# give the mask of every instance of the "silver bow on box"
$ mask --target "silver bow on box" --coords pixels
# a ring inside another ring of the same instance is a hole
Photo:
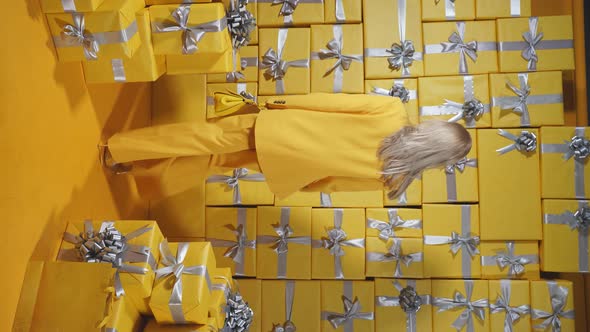
[[[378,252],[366,252],[366,258],[368,262],[395,262],[396,266],[392,277],[400,278],[403,276],[402,271],[402,265],[409,267],[412,263],[417,262],[422,262],[424,253],[420,252],[405,254],[402,249],[402,239],[394,239],[391,245],[388,249],[386,253]]]
[[[506,250],[499,250],[495,256],[481,256],[481,262],[482,266],[492,266],[497,265],[503,272],[507,267],[508,269],[507,277],[518,277],[525,272],[525,266],[529,264],[539,264],[539,258],[537,254],[515,255],[515,243],[512,241],[506,241]]]
[[[227,305],[225,310],[226,314],[224,327],[219,332],[248,332],[251,324],[253,323],[254,312],[238,291],[232,292],[231,291],[226,300]]]
[[[233,189],[233,204],[237,205],[242,204],[242,198],[240,189],[239,185],[239,181],[243,181],[264,182],[265,178],[263,174],[259,173],[253,174],[249,174],[248,170],[244,168],[235,168],[232,176],[218,175],[213,175],[206,179],[206,183],[225,183],[231,191]]]
[[[296,332],[296,326],[292,319],[292,314],[295,296],[295,281],[289,280],[291,281],[286,281],[285,286],[285,321],[281,324],[273,323],[273,327],[271,332]]]
[[[469,159],[465,157],[458,161],[454,164],[446,166],[444,171],[446,176],[446,181],[447,201],[452,202],[457,202],[457,172],[462,174],[467,167],[477,168],[477,159]]]
[[[377,306],[384,307],[400,307],[406,315],[406,332],[417,332],[418,323],[416,314],[421,310],[422,306],[431,305],[431,295],[419,295],[416,289],[416,280],[407,280],[407,286],[403,287],[397,279],[392,284],[399,293],[399,296],[376,296],[375,302]]]
[[[530,153],[535,151],[537,147],[537,139],[536,135],[532,132],[526,131],[521,131],[521,135],[517,136],[506,131],[501,129],[500,128],[498,134],[514,142],[512,144],[496,150],[500,155],[507,153],[511,151],[516,150],[522,153]]]
[[[80,13],[73,14],[73,19],[74,23],[72,25],[68,24],[64,26],[63,30],[63,34],[65,38],[69,38],[77,43],[83,47],[84,53],[87,60],[97,60],[98,58],[99,45],[98,42],[94,36],[86,30],[85,25],[85,19],[84,15]]]
[[[373,320],[375,315],[371,312],[361,312],[361,305],[359,301],[356,297],[352,300],[347,297],[343,295],[342,300],[344,309],[343,313],[327,312],[322,312],[322,320],[328,320],[334,329],[338,329],[339,327],[344,325],[344,331],[349,332],[353,332],[354,330],[352,323],[355,319],[366,320]]]
[[[569,319],[573,320],[575,317],[574,310],[564,310],[567,304],[568,288],[559,285],[555,282],[549,281],[547,282],[551,303],[552,312],[548,312],[538,309],[532,309],[532,320],[541,319],[545,320],[540,324],[533,327],[536,329],[546,330],[550,327],[553,332],[561,332],[561,319]]]
[[[385,89],[378,87],[373,87],[371,91],[372,94],[395,97],[399,98],[403,103],[407,103],[411,100],[417,100],[417,90],[410,90],[405,87],[403,80],[394,80],[393,86],[389,89]]]
[[[396,237],[395,232],[397,228],[422,229],[422,221],[419,219],[415,219],[405,220],[400,217],[397,209],[388,209],[388,221],[383,221],[371,218],[367,218],[367,228],[377,229],[379,233],[378,237],[383,240],[387,240]]]
[[[248,4],[249,0],[232,0],[230,9],[227,13],[227,25],[229,29],[232,40],[233,49],[239,49],[240,47],[247,46],[251,39],[251,33],[256,29],[256,20],[252,13],[245,8]]]
[[[490,312],[492,315],[495,314],[505,312],[504,328],[504,332],[512,332],[515,324],[524,316],[530,314],[530,305],[522,305],[515,307],[510,306],[511,294],[511,284],[509,280],[501,280],[501,294],[498,294],[495,302],[490,304]]]
[[[433,306],[439,307],[438,312],[453,310],[452,311],[462,310],[459,316],[451,325],[451,326],[459,331],[465,328],[467,332],[475,332],[474,317],[482,322],[485,320],[485,311],[488,307],[488,298],[480,299],[473,301],[472,297],[474,282],[470,280],[465,280],[465,295],[456,289],[452,298],[441,298],[435,297],[433,300]]]

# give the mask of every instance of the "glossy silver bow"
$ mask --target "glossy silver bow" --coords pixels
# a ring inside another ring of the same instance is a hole
[[[473,123],[481,117],[485,112],[485,107],[482,102],[475,98],[474,98],[463,103],[463,104],[448,100],[445,99],[445,104],[444,102],[443,107],[447,107],[454,108],[458,110],[458,112],[455,116],[448,120],[448,122],[456,122],[464,118],[467,123]]]
[[[395,237],[395,228],[403,228],[422,229],[422,221],[419,219],[409,220],[405,220],[400,217],[395,209],[388,209],[388,223],[377,219],[367,218],[367,227],[379,230],[380,231],[378,237],[383,240],[387,240]]]
[[[532,16],[529,20],[529,31],[524,32],[522,36],[525,41],[527,45],[521,54],[524,59],[528,61],[528,71],[536,71],[537,68],[538,56],[536,52],[536,48],[543,38],[544,35],[543,32],[538,33],[538,18]]]
[[[514,242],[510,241],[506,243],[507,250],[503,251],[499,251],[494,257],[501,271],[504,271],[505,267],[509,267],[508,275],[512,277],[520,275],[525,272],[525,265],[530,264],[535,262],[528,255],[515,255],[514,250]]]
[[[480,239],[479,236],[472,236],[468,235],[466,236],[462,236],[456,232],[452,232],[451,237],[448,243],[450,244],[450,249],[453,254],[456,254],[462,249],[467,251],[472,258],[479,253],[478,247],[480,243]]]
[[[459,73],[464,74],[468,73],[467,58],[468,56],[474,63],[477,59],[477,53],[478,47],[476,41],[464,42],[465,26],[465,22],[457,22],[457,32],[453,32],[449,38],[448,37],[448,42],[442,42],[441,44],[443,48],[441,53],[449,53],[458,52],[460,57],[459,62]]]
[[[495,302],[490,304],[491,314],[505,312],[504,332],[512,332],[514,324],[515,324],[524,316],[530,313],[530,305],[521,305],[517,307],[511,307],[509,303],[510,303],[510,285],[502,288],[502,294],[498,294],[497,298]]]
[[[270,5],[282,5],[281,10],[280,8],[279,16],[285,16],[292,15],[296,9],[300,1],[301,0],[273,0],[272,4]]]
[[[292,240],[294,240],[289,237],[294,233],[292,229],[289,224],[282,226],[278,224],[273,226],[273,230],[274,229],[277,235],[275,242],[271,247],[278,254],[280,254],[288,252],[288,243]]]
[[[245,168],[237,168],[233,170],[233,176],[217,175],[213,175],[209,177],[206,181],[208,183],[225,183],[233,192],[233,204],[242,204],[242,200],[241,193],[239,185],[239,180],[248,181],[261,182],[265,181],[264,175],[259,173],[255,174],[249,174],[249,171]]]
[[[388,249],[388,253],[382,254],[381,255],[380,261],[396,261],[396,266],[394,274],[394,277],[398,278],[402,277],[402,264],[409,268],[411,263],[416,262],[422,261],[423,253],[419,252],[416,253],[404,254],[401,245],[401,241],[395,239],[392,244]]]
[[[512,103],[505,104],[500,108],[503,110],[511,110],[521,116],[523,120],[521,122],[525,125],[530,125],[530,116],[529,116],[527,100],[531,92],[531,88],[528,84],[528,79],[524,77],[520,79],[520,88],[515,87],[509,80],[505,85],[519,98]]]
[[[232,5],[226,16],[227,16],[227,22],[232,40],[233,48],[238,49],[243,46],[247,46],[251,39],[251,33],[256,29],[256,20],[252,13],[246,9],[249,0],[232,0]]]
[[[331,313],[327,315],[327,319],[333,327],[335,329],[344,324],[351,322],[355,319],[368,320],[372,320],[375,318],[373,312],[367,313],[360,312],[361,308],[361,304],[355,296],[354,302],[345,296],[342,296],[342,300],[344,308],[344,313]]]
[[[469,159],[465,157],[461,159],[456,163],[451,165],[447,165],[445,168],[445,173],[450,174],[455,174],[455,170],[460,171],[458,172],[463,173],[467,166],[468,167],[477,167],[477,160],[475,159]]]
[[[285,323],[281,325],[279,324],[273,324],[272,332],[296,332],[296,327],[293,322],[289,321],[286,321]]]
[[[221,331],[222,332],[248,332],[253,320],[254,312],[238,291],[230,293],[227,299],[225,324]]]
[[[570,230],[576,230],[582,234],[587,236],[590,228],[590,208],[586,207],[582,207],[572,214],[574,218],[568,218],[568,223]]]
[[[339,67],[346,71],[349,69],[353,61],[362,62],[362,56],[342,55],[342,40],[338,40],[334,38],[335,39],[330,40],[326,46],[328,50],[324,49],[321,49],[318,55],[321,60],[329,59],[333,58],[337,60],[331,68],[327,70],[323,77],[325,77],[331,74],[335,70]]]
[[[535,151],[537,147],[537,138],[535,134],[531,132],[527,131],[521,131],[521,135],[516,136],[500,128],[498,134],[514,142],[513,144],[504,147],[497,150],[496,151],[501,154],[504,154],[509,152],[515,150],[525,153],[529,153]]]
[[[473,316],[475,316],[478,320],[483,321],[485,320],[485,310],[488,306],[488,299],[481,299],[474,301],[471,300],[473,289],[473,285],[472,281],[465,281],[466,285],[466,297],[461,292],[457,291],[454,292],[453,298],[434,298],[433,305],[439,308],[438,312],[463,309],[460,315],[452,324],[453,327],[459,331],[466,327],[468,332],[474,332],[474,325]]]
[[[278,57],[278,55],[274,49],[271,48],[263,55],[261,63],[263,68],[267,68],[264,75],[267,80],[269,79],[278,80],[283,79],[285,75],[288,68],[288,63]]]
[[[551,327],[553,332],[561,332],[561,319],[575,319],[574,310],[570,310],[566,311],[564,310],[567,304],[568,290],[566,287],[560,286],[553,282],[548,282],[549,294],[550,294],[552,311],[551,313],[542,310],[534,309],[532,311],[532,319],[545,319],[542,323],[533,327],[536,329],[540,329],[544,330]]]
[[[568,144],[568,150],[564,156],[564,160],[568,160],[573,157],[576,160],[585,160],[590,154],[590,141],[584,137],[578,136],[574,136],[569,142],[567,141],[564,143]]]
[[[386,52],[393,55],[387,58],[389,65],[390,69],[398,71],[401,70],[403,71],[403,75],[409,75],[409,67],[413,64],[414,60],[415,53],[415,49],[413,41],[409,40],[403,40],[400,45],[398,42],[393,44],[390,49],[386,49]]]
[[[85,16],[81,13],[73,13],[73,25],[67,24],[63,27],[62,35],[67,39],[69,39],[83,47],[84,57],[89,60],[98,60],[99,43],[91,33],[85,30]]]
[[[409,102],[410,98],[410,93],[408,89],[404,86],[402,84],[394,83],[394,84],[390,90],[389,93],[390,96],[399,98],[402,102],[402,103],[406,103]]]
[[[233,225],[226,225],[236,236],[236,240],[232,246],[228,248],[226,252],[224,253],[224,257],[228,257],[232,258],[234,262],[239,263],[243,263],[244,259],[244,252],[245,248],[250,248],[254,249],[256,246],[256,240],[248,240],[246,233],[245,233],[243,225],[239,225],[235,229]]]

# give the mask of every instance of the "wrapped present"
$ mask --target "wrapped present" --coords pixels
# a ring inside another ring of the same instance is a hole
[[[207,75],[207,81],[211,83],[221,83],[228,82],[226,83],[247,82],[258,82],[258,46],[247,46],[240,48],[239,53],[240,60],[238,61],[237,55],[234,51],[231,71],[224,74],[211,74]]]
[[[538,130],[533,129],[521,130],[488,130],[478,130],[477,147],[478,153],[480,214],[481,240],[541,240],[541,215],[539,157],[536,151]]]
[[[236,281],[237,287],[240,293],[243,297],[243,299],[252,310],[254,314],[251,321],[248,332],[262,332],[261,320],[262,312],[262,281],[255,279],[241,279]],[[228,327],[234,329],[233,331],[239,331],[239,326],[245,326],[245,322],[241,320],[237,319],[234,320],[235,324],[228,324]]]
[[[590,272],[590,253],[589,249],[590,235],[588,231],[590,223],[590,208],[587,201],[567,200],[544,200],[543,203],[544,222],[543,227],[543,240],[541,243],[542,267],[543,271],[566,272]]]
[[[499,51],[498,59],[501,72],[549,71],[554,70],[571,70],[575,68],[574,54],[572,16],[551,16],[547,17],[513,18],[497,20],[498,45]]]
[[[479,209],[477,205],[438,205],[424,204],[423,208],[424,228],[424,260],[425,273],[426,277],[465,278],[477,278],[481,276],[479,224]]]
[[[587,128],[583,127],[545,127],[541,129],[542,140],[541,149],[541,168],[542,198],[563,198],[582,199],[590,197],[590,181],[586,181],[586,178],[590,178],[590,169],[587,160],[590,155],[590,142]]]
[[[345,331],[349,332],[374,331],[374,283],[371,281],[321,281],[321,331]]]
[[[427,23],[423,24],[425,51],[424,59],[426,76],[433,76],[465,74],[483,74],[498,71],[498,66],[495,21],[471,21],[469,22],[447,22]]]
[[[274,202],[274,196],[265,183],[264,174],[251,172],[244,168],[238,168],[221,175],[213,175],[206,179],[206,192],[205,199],[206,205],[272,205]]]
[[[42,13],[52,13],[75,12],[91,12],[96,10],[105,0],[41,0],[40,2]]]
[[[422,21],[434,21],[457,20],[473,20],[475,17],[475,4],[476,0],[424,0],[422,3]]]
[[[239,54],[235,53],[233,49],[229,48],[221,54],[204,54],[182,55],[167,55],[166,60],[167,74],[172,75],[199,74],[225,73],[231,71],[234,67],[234,61],[241,61]]]
[[[60,62],[88,60],[130,58],[134,55],[141,44],[141,39],[138,33],[138,25],[136,19],[136,13],[144,7],[144,0],[106,0],[93,12],[84,13],[78,12],[55,14],[47,14],[47,21]]]
[[[419,124],[418,99],[418,81],[415,79],[400,79],[392,80],[386,79],[388,80],[365,80],[365,93],[370,94],[385,95],[399,98],[403,103],[409,118],[409,122],[412,124]]]
[[[433,331],[459,331],[463,330],[472,332],[485,331],[489,331],[488,286],[488,281],[481,280],[432,280],[432,303],[434,312],[433,315]]]
[[[210,275],[211,271],[216,267],[215,257],[210,243],[204,242],[189,242],[169,243],[165,240],[160,243],[161,260],[156,271],[156,281],[154,285],[150,302],[150,307],[158,323],[163,324],[208,324],[208,318],[209,304],[211,300],[212,282]]]
[[[89,221],[69,223],[63,237],[63,241],[57,259],[61,261],[77,261],[93,263],[110,263],[116,270],[114,287],[117,297],[125,296],[141,312],[147,315],[150,311],[148,303],[155,277],[153,272],[156,268],[159,257],[158,244],[162,241],[163,236],[155,221],[144,221],[127,220],[119,221],[93,222]]]
[[[311,92],[350,93],[364,93],[363,79],[364,77],[363,70],[363,47],[362,24],[337,24],[333,25],[315,25],[311,26]]]
[[[416,1],[400,0],[363,1],[365,57],[365,79],[376,79],[424,76],[422,29],[420,18],[420,3]]]
[[[149,319],[142,332],[215,332],[219,330],[216,327],[216,323],[214,318],[210,318],[207,324],[193,324],[161,325],[154,319]]]
[[[421,331],[426,332],[432,331],[431,287],[431,280],[405,280],[375,279],[375,318],[376,332],[402,331],[411,332]]]
[[[543,281],[531,281],[530,285],[531,301],[531,315],[533,328],[537,330],[558,332],[575,331],[575,323],[573,285],[570,281],[549,281],[545,280]]]
[[[540,271],[539,246],[537,241],[491,241],[489,242],[482,242],[480,247],[481,251],[481,255],[482,277],[486,279],[499,279],[518,278],[536,280],[540,279]]]
[[[366,276],[371,277],[419,278],[424,278],[423,255],[423,243],[422,239],[412,238],[393,238],[386,241],[376,237],[366,237]]]
[[[318,295],[320,291],[320,281],[276,281],[266,280],[262,282],[262,309],[261,311],[262,331],[273,331],[277,332],[284,331],[320,331],[320,318],[318,314],[320,311],[320,299]]]
[[[232,291],[235,287],[233,282],[231,268],[216,268],[211,270],[211,280],[212,282],[210,299],[209,304],[209,317],[214,318],[216,323],[216,327],[220,329],[225,325],[226,312],[226,308],[230,300],[229,298]]]
[[[263,29],[259,30],[259,55],[261,59],[259,65],[259,94],[264,95],[305,94],[310,92],[310,28],[284,29]],[[260,7],[267,4],[259,4]]]
[[[136,17],[137,21],[139,35],[141,40],[141,45],[132,58],[106,59],[100,59],[96,61],[87,61],[83,63],[85,77],[86,83],[132,82],[147,82],[156,80],[165,73],[166,69],[165,56],[155,56],[151,42],[151,32],[149,12],[146,8],[137,13]]]
[[[564,113],[562,82],[562,72],[542,72],[540,73],[496,74],[490,74],[490,88],[492,103],[492,123],[494,127],[535,127],[549,125],[564,125]]]
[[[532,330],[531,322],[528,316],[530,313],[530,298],[529,281],[521,280],[489,280],[490,331],[504,331],[523,332]]]
[[[324,0],[299,0],[295,1],[291,0],[257,0],[258,6],[257,10],[258,26],[263,27],[301,26],[308,26],[314,24],[320,24],[324,23]]]
[[[472,139],[472,147],[467,156],[461,159],[456,163],[443,168],[429,169],[423,172],[423,202],[428,203],[459,202],[477,202],[479,198],[478,193],[477,144],[476,129],[467,129]]]
[[[297,192],[285,198],[276,200],[275,205],[278,206],[296,206],[319,207],[346,207],[350,208],[359,207],[383,207],[383,196],[381,191],[360,191],[358,192],[335,192],[331,193],[315,192]]]
[[[421,178],[418,178],[413,180],[413,181],[403,193],[398,197],[392,200],[388,199],[388,191],[384,189],[383,196],[384,202],[384,206],[418,206],[422,204],[422,182]]]
[[[427,94],[423,94],[419,100],[419,113],[421,122],[434,119],[445,120],[452,122],[458,122],[468,128],[476,128],[490,127],[491,123],[488,75],[476,75],[472,76],[457,76],[420,78],[418,81],[420,91],[431,91]]]
[[[207,240],[211,242],[216,258],[217,266],[222,267],[230,267],[234,276],[256,276],[256,234],[257,210],[254,208],[206,208],[206,234]]]
[[[210,119],[224,116],[258,112],[260,110],[256,105],[258,87],[257,83],[209,83],[207,86],[207,118]]]
[[[366,208],[366,234],[367,238],[372,237],[377,237],[384,241],[395,238],[422,238],[422,214],[420,209],[407,209],[403,208],[399,209],[376,209]]]
[[[324,7],[325,23],[358,23],[362,22],[362,17],[361,13],[362,9],[362,0],[324,0]]]
[[[295,208],[283,207],[258,207],[257,240],[257,277],[264,279],[311,279],[311,208],[299,207]]]
[[[172,55],[211,54],[221,55],[231,48],[231,41],[227,26],[227,21],[223,5],[219,3],[209,3],[211,4],[188,5],[158,5],[149,7],[152,24],[152,40],[155,54]],[[191,13],[194,8],[196,13]]]
[[[365,279],[365,215],[363,209],[313,209],[312,214],[312,279]]]
[[[531,0],[476,0],[476,19],[492,19],[506,17],[527,17],[531,16]]]

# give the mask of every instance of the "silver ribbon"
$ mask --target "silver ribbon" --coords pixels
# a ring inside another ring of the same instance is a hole
[[[544,223],[554,225],[565,225],[569,227],[571,231],[577,231],[578,235],[578,264],[580,272],[590,272],[590,258],[589,241],[590,217],[590,209],[588,206],[588,201],[578,201],[578,210],[574,212],[566,211],[561,214],[544,214]]]
[[[333,39],[329,41],[327,45],[326,44],[327,49],[322,49],[318,52],[311,52],[311,60],[319,60],[336,59],[336,62],[325,73],[323,77],[327,77],[332,73],[334,73],[333,93],[341,93],[343,88],[343,79],[344,71],[348,71],[353,61],[362,63],[363,59],[362,55],[346,55],[342,54],[343,44],[343,33],[341,25],[333,25]]]
[[[445,17],[447,20],[451,20],[455,18],[456,17],[455,0],[444,0],[445,4]],[[441,0],[435,0],[435,5],[438,5]]]
[[[510,0],[510,15],[513,17],[520,17],[521,15],[521,0]]]
[[[242,204],[242,198],[240,189],[239,185],[239,181],[264,182],[265,178],[263,174],[259,173],[253,174],[248,174],[248,170],[244,168],[235,168],[232,176],[218,175],[213,175],[209,177],[206,181],[206,183],[225,183],[231,191],[233,189],[233,204],[239,205]]]
[[[423,258],[423,253],[421,252],[406,254],[405,255],[402,249],[402,239],[394,239],[391,245],[388,249],[386,253],[376,252],[367,252],[366,257],[367,261],[372,262],[395,262],[396,264],[394,272],[393,277],[398,278],[403,277],[402,269],[402,265],[409,267],[412,263],[417,262],[422,262]]]
[[[464,280],[465,288],[465,296],[459,291],[455,290],[453,298],[439,298],[435,297],[433,300],[433,306],[439,307],[438,312],[453,310],[453,311],[462,310],[459,316],[451,325],[451,326],[459,331],[466,327],[466,332],[475,332],[474,320],[473,317],[482,322],[485,320],[485,309],[488,308],[488,299],[480,299],[472,301],[472,296],[474,284],[474,281],[470,280]]]
[[[285,322],[282,324],[274,324],[273,322],[273,327],[271,332],[296,332],[296,327],[292,319],[292,310],[294,302],[294,298],[295,294],[294,292],[295,286],[295,281],[286,281],[285,286]]]
[[[344,273],[342,267],[342,258],[345,254],[344,247],[349,247],[364,248],[365,244],[364,238],[351,239],[347,239],[347,233],[342,229],[343,215],[343,209],[334,209],[334,219],[333,221],[334,227],[326,230],[328,236],[320,238],[322,240],[312,240],[312,248],[323,248],[329,250],[330,255],[334,256],[334,271],[336,279],[344,279]]]
[[[393,281],[393,285],[399,293],[399,296],[376,296],[376,305],[383,307],[395,307],[399,306],[404,312],[406,315],[406,332],[416,332],[418,324],[417,317],[416,315],[423,305],[431,305],[431,295],[419,295],[416,290],[416,280],[407,280],[407,286],[404,288],[397,280]]]
[[[243,298],[239,291],[231,292],[227,298],[227,304],[225,310],[225,325],[219,332],[248,332],[253,320],[254,313],[252,309]],[[217,329],[213,329],[213,331],[217,331]]]
[[[355,319],[364,320],[374,320],[374,312],[361,312],[361,305],[356,296],[353,301],[353,287],[351,281],[343,281],[344,295],[342,295],[342,300],[344,309],[343,313],[324,311],[321,314],[322,320],[326,320],[331,324],[334,329],[338,329],[342,325],[344,332],[354,332],[354,327],[353,323]]]
[[[287,268],[287,256],[289,243],[307,245],[311,245],[311,238],[308,236],[292,237],[294,232],[289,223],[290,217],[290,208],[284,206],[281,210],[280,223],[273,225],[273,227],[277,235],[276,236],[270,235],[257,236],[257,244],[271,244],[270,248],[271,248],[276,252],[278,257],[277,268],[277,278],[283,279],[286,278]]]
[[[188,22],[191,9],[191,5],[180,5],[171,15],[174,22],[154,23],[153,33],[182,32],[182,54],[194,54],[198,49],[198,44],[205,34],[211,32],[218,32],[227,28],[227,21],[226,16],[217,20],[192,26],[188,26]]]
[[[234,83],[240,80],[245,80],[246,76],[241,72],[248,67],[258,67],[258,57],[249,57],[241,58],[240,65],[238,69],[237,58],[237,52],[234,48],[233,53],[233,66],[234,70],[232,72],[226,73],[226,82]]]
[[[514,142],[513,144],[504,147],[495,151],[501,155],[516,150],[522,153],[530,153],[535,151],[537,147],[537,138],[535,134],[531,132],[527,131],[521,131],[521,135],[516,136],[500,128],[498,134]]]
[[[232,41],[232,46],[234,50],[238,49],[249,44],[251,39],[251,33],[255,31],[256,25],[256,19],[253,15],[247,8],[248,2],[250,0],[232,0],[230,3],[230,8],[226,15],[227,17],[227,23]]]
[[[450,252],[455,256],[461,249],[462,271],[462,275],[465,279],[471,277],[471,262],[474,257],[479,254],[478,247],[480,243],[480,238],[471,233],[471,206],[467,205],[461,205],[461,235],[453,231],[450,236],[432,236],[428,235],[424,236],[424,245],[450,245]]]
[[[467,167],[477,168],[477,159],[469,159],[464,157],[456,163],[452,165],[447,165],[445,168],[446,181],[447,201],[452,202],[457,202],[457,194],[456,171],[463,173]]]
[[[320,206],[323,207],[332,207],[333,205],[331,195],[332,194],[328,193],[321,192],[320,195]]]
[[[282,59],[282,55],[288,35],[288,29],[279,29],[278,34],[277,47],[278,53],[273,48],[269,48],[263,56],[261,60],[261,68],[266,69],[264,76],[267,80],[271,80],[275,81],[276,87],[276,93],[280,95],[285,93],[285,87],[283,78],[284,78],[289,67],[309,68],[309,59],[304,59],[289,61],[285,61]]]
[[[418,96],[417,90],[411,90],[407,89],[404,85],[404,80],[394,80],[392,86],[389,90],[377,87],[372,87],[371,93],[373,94],[400,98],[403,103],[407,103],[411,100],[417,100]]]
[[[346,19],[343,0],[335,0],[335,13],[336,21],[340,23],[342,23],[346,21]]]
[[[125,71],[124,64],[122,59],[112,59],[111,62],[111,66],[113,74],[113,77],[115,82],[125,82],[126,80],[126,76]]]
[[[396,233],[395,235],[396,228],[418,229],[422,229],[422,220],[416,219],[405,220],[400,217],[397,209],[388,209],[388,221],[383,221],[376,219],[371,218],[367,218],[367,228],[375,229],[379,231],[378,237],[383,240],[387,240],[391,238],[396,238]]]
[[[78,11],[76,9],[75,1],[73,0],[61,0],[62,7],[65,13],[66,12],[74,12]]]
[[[284,25],[293,25],[293,15],[299,4],[311,3],[315,3],[322,4],[324,0],[257,0],[258,3],[269,3],[273,6],[277,5],[281,5],[281,7],[278,16],[283,16]]]
[[[72,13],[73,24],[66,24],[63,28],[62,37],[74,45],[83,47],[84,55],[87,60],[98,60],[99,44],[94,35],[85,29],[85,18],[83,13]],[[57,45],[56,43],[56,47],[64,47]]]
[[[404,191],[398,198],[398,204],[401,205],[406,205],[408,204],[407,191]]]
[[[511,282],[508,280],[500,280],[501,290],[501,294],[498,294],[495,303],[490,303],[490,313],[495,314],[505,312],[504,328],[504,332],[513,332],[513,328],[516,323],[524,316],[530,314],[530,305],[521,305],[517,307],[510,307],[511,289]]]
[[[576,127],[574,137],[569,141],[564,141],[564,144],[541,144],[541,153],[563,153],[563,159],[567,161],[573,158],[574,166],[574,182],[576,198],[586,198],[585,181],[585,175],[584,173],[588,157],[590,154],[590,141],[585,136],[585,127]]]
[[[202,265],[192,266],[188,267],[184,265],[184,260],[187,254],[189,247],[189,243],[185,242],[178,243],[176,256],[173,255],[168,244],[167,240],[163,240],[160,244],[161,261],[159,263],[165,266],[155,271],[157,281],[158,280],[169,277],[174,277],[174,282],[170,298],[168,305],[174,322],[178,324],[186,323],[182,307],[182,298],[183,294],[182,281],[182,275],[197,275],[205,278],[209,292],[212,288],[212,282],[206,266]]]
[[[542,319],[545,321],[533,327],[537,329],[547,330],[550,326],[553,332],[561,332],[561,319],[574,319],[575,317],[574,310],[570,310],[564,311],[567,304],[568,288],[559,285],[555,282],[549,280],[547,283],[551,301],[552,313],[537,309],[532,309],[531,315],[532,319]]]
[[[500,271],[504,271],[508,266],[508,277],[517,277],[521,275],[525,272],[525,265],[532,264],[539,264],[539,258],[537,254],[519,255],[515,255],[514,250],[515,243],[512,241],[506,241],[506,250],[499,250],[495,256],[481,256],[481,264],[484,266],[493,266],[497,265],[500,269]]]

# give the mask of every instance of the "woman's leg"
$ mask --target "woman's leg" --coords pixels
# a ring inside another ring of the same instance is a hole
[[[182,123],[150,127],[139,129],[117,134],[111,137],[108,142],[108,148],[115,162],[122,163],[143,160],[193,156],[204,156],[236,152],[245,150],[254,149],[254,126],[257,114],[246,114],[226,117],[218,120],[204,123]]]

